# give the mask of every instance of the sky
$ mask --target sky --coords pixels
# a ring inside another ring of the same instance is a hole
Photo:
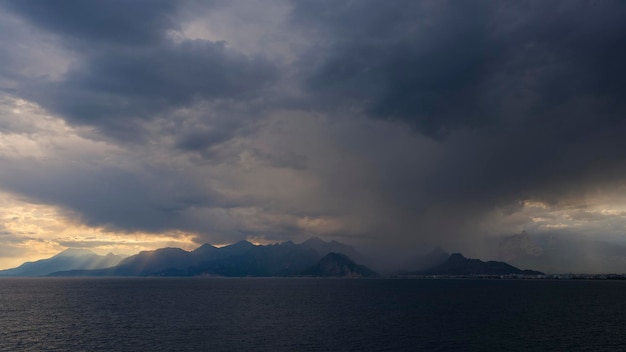
[[[0,2],[0,268],[10,267],[73,247],[126,254],[167,246],[191,249],[203,243],[225,244],[244,239],[257,243],[303,240],[312,236],[344,242],[382,256],[409,253],[433,246],[485,257],[484,243],[520,233],[626,244],[626,3],[619,1],[282,1],[216,1],[26,0]]]

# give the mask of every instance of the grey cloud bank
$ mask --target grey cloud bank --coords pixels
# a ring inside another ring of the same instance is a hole
[[[626,6],[620,2],[552,1],[456,2],[426,1],[362,2],[275,1],[270,4],[281,16],[240,17],[266,5],[258,2],[235,3],[111,1],[80,2],[2,1],[5,32],[0,37],[4,60],[0,73],[0,89],[4,94],[0,131],[4,136],[26,136],[43,147],[45,157],[31,158],[6,150],[1,154],[0,189],[63,208],[68,215],[92,226],[103,226],[121,232],[146,231],[161,233],[176,230],[194,232],[198,242],[231,242],[251,236],[272,240],[302,239],[311,235],[339,238],[365,246],[395,250],[437,245],[469,254],[495,255],[482,240],[517,233],[558,234],[619,242],[624,242],[626,130],[625,118]],[[259,31],[243,33],[223,24],[190,36],[190,26],[219,11],[221,23],[247,22]],[[27,129],[12,112],[15,99],[23,99],[42,107],[31,115]],[[41,124],[47,114],[63,121],[67,129],[45,127]],[[243,45],[259,39],[266,46]]]

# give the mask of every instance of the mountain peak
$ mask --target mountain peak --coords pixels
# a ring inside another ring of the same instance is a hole
[[[86,249],[76,248],[67,248],[53,257],[75,257],[89,255],[96,255],[95,253],[90,250]]]
[[[316,236],[312,236],[314,237],[311,237],[305,241],[300,244],[307,245],[313,245],[326,244],[327,242]]]
[[[218,248],[208,243],[204,243],[206,244],[203,244],[191,252],[196,254],[201,253],[206,253],[213,252],[218,250]]]
[[[457,261],[460,260],[464,260],[468,259],[465,257],[460,253],[452,253],[449,258],[449,260],[453,260]]]
[[[331,252],[326,255],[316,264],[303,272],[304,275],[309,275],[327,277],[372,277],[379,275],[365,266],[357,264],[345,255],[338,253]]]
[[[246,240],[241,240],[235,243],[230,245],[229,247],[234,247],[232,246],[241,247],[250,247],[255,246],[254,244]]]
[[[219,248],[219,252],[223,254],[228,253],[231,255],[236,254],[242,254],[259,247],[246,240],[242,240],[235,243],[222,247]]]

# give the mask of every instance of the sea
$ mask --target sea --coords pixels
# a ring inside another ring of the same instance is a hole
[[[626,351],[626,281],[453,279],[328,279],[294,278],[4,278],[0,280],[0,351],[492,351]]]

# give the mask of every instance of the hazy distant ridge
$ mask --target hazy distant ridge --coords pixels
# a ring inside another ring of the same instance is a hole
[[[82,269],[95,269],[112,267],[118,264],[124,257],[110,253],[106,255],[98,255],[88,250],[82,249],[68,249],[52,257],[32,262],[27,262],[15,268],[3,270],[0,270],[0,276],[44,276],[58,271]]]

